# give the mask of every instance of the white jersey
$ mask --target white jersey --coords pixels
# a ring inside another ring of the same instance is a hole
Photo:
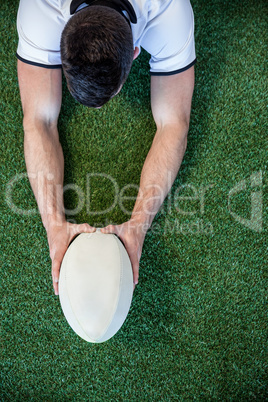
[[[185,70],[194,64],[196,60],[194,38],[194,17],[191,5],[189,0],[129,0],[135,10],[137,18],[137,24],[131,24],[133,36],[134,47],[143,48],[151,55],[150,64],[150,71],[152,75],[166,75],[178,73]],[[17,18],[17,27],[19,38],[17,57],[27,63],[48,68],[61,68],[60,41],[62,32],[67,21],[71,18],[70,9],[71,0],[20,0]]]

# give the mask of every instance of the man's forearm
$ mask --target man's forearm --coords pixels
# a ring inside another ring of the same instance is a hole
[[[149,228],[155,216],[163,202],[175,179],[179,169],[186,149],[188,127],[184,124],[179,125],[167,125],[157,131],[153,142],[144,164],[141,175],[139,191],[132,215],[132,219],[140,225],[144,225],[145,229]]]
[[[27,170],[29,178],[39,209],[44,226],[48,234],[53,226],[59,224],[65,220],[62,189],[63,187],[64,161],[62,149],[58,137],[57,127],[53,126],[48,126],[40,122],[30,126],[24,126],[25,137],[24,142],[24,148]]]

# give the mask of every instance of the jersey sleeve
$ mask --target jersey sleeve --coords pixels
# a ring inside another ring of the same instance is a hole
[[[196,61],[194,34],[194,14],[189,0],[182,0],[180,1],[174,0],[169,2],[167,6],[156,16],[151,19],[145,30],[142,40],[142,47],[151,54],[150,65],[150,71],[151,75],[172,75],[183,71],[191,67]]]
[[[60,9],[59,4],[60,2],[56,0],[20,0],[20,2],[17,17],[17,28],[19,39],[16,57],[26,63],[48,68],[61,68],[60,43],[61,33],[65,24],[64,17]]]

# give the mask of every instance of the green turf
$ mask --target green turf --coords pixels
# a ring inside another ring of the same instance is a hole
[[[5,199],[10,188],[13,202],[19,208],[36,209],[36,204],[27,180],[23,175],[26,171],[23,154],[22,116],[17,82],[15,53],[17,40],[15,21],[18,1],[10,2],[6,0],[1,3],[1,71],[1,180],[2,184],[1,245],[2,268],[1,287],[2,312],[1,371],[1,401],[51,401],[58,400],[83,401],[151,401],[196,400],[261,401],[267,398],[267,254],[267,155],[267,120],[265,116],[267,95],[267,75],[265,69],[267,33],[267,8],[264,1],[192,1],[196,24],[196,46],[198,61],[188,146],[182,166],[168,198],[159,212],[146,239],[140,266],[140,278],[127,321],[116,336],[104,344],[88,344],[75,335],[64,319],[58,299],[53,294],[50,275],[50,262],[45,233],[38,214],[23,216],[13,212]],[[64,99],[59,125],[66,163],[65,184],[75,183],[85,194],[90,177],[90,210],[84,206],[79,213],[67,217],[73,220],[101,226],[110,222],[121,223],[129,217],[118,204],[109,212],[97,215],[91,213],[107,209],[115,197],[112,182],[100,176],[88,176],[93,173],[109,174],[121,189],[129,183],[134,186],[125,194],[135,196],[142,166],[154,135],[155,126],[150,112],[148,55],[144,52],[135,62],[130,76],[121,94],[100,110],[90,110],[75,103],[64,87]],[[76,209],[79,196],[73,191],[65,191],[66,208]],[[239,218],[250,219],[251,201],[254,205],[252,226],[248,227]],[[244,189],[232,195],[231,190],[244,179]],[[130,211],[134,203],[130,200],[123,204]],[[11,186],[10,182],[21,174],[21,179]]]

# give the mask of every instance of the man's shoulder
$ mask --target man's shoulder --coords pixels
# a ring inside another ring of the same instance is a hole
[[[138,18],[147,14],[148,14],[148,16],[152,13],[161,13],[164,8],[168,7],[170,3],[175,0],[129,0],[136,12]],[[179,1],[181,0],[177,0],[175,1]]]
[[[190,0],[130,0],[137,14],[137,24],[132,26],[133,37],[135,47],[143,48],[151,55],[150,64],[152,74],[166,74],[175,73],[189,67],[195,60],[194,33],[194,17],[191,5]]]
[[[20,0],[17,18],[17,28],[19,39],[17,54],[21,60],[32,64],[48,66],[54,66],[58,67],[61,63],[60,54],[60,40],[62,31],[66,23],[70,17],[70,6],[71,0]]]
[[[72,1],[73,0],[37,0],[39,1],[33,0],[20,0],[19,9],[23,12],[27,13],[28,14],[32,14],[37,12],[41,12],[48,13],[52,15],[57,14],[60,12],[64,15],[66,15],[70,14],[70,5]]]

